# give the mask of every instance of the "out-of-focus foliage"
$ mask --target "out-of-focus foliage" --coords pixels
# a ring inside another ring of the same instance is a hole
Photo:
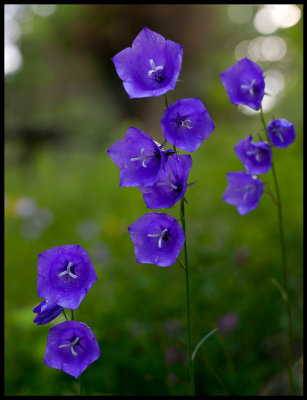
[[[232,150],[236,143],[251,134],[263,133],[259,114],[248,115],[230,103],[219,77],[221,72],[236,62],[238,54],[255,59],[271,79],[272,100],[264,114],[268,123],[273,117],[293,121],[298,137],[288,149],[275,149],[273,154],[282,196],[289,280],[293,317],[293,347],[297,393],[302,391],[302,163],[303,126],[302,121],[302,18],[293,26],[280,28],[270,34],[257,31],[252,21],[263,6],[240,6],[236,10],[226,5],[58,5],[50,15],[42,16],[37,6],[23,5],[17,10],[8,9],[7,21],[14,19],[20,30],[17,42],[22,58],[20,69],[5,76],[5,391],[8,395],[71,395],[80,393],[79,382],[61,371],[48,368],[43,361],[49,327],[62,321],[62,315],[47,325],[35,326],[32,310],[41,300],[37,297],[36,282],[37,255],[49,248],[63,244],[79,244],[88,250],[97,271],[98,279],[75,313],[75,317],[92,328],[101,347],[101,357],[81,375],[86,395],[183,395],[188,393],[185,281],[183,269],[177,263],[168,269],[136,262],[127,227],[148,211],[137,188],[119,188],[119,170],[107,155],[106,150],[116,141],[122,139],[129,125],[142,129],[159,141],[163,140],[160,124],[164,105],[163,97],[129,100],[110,60],[116,53],[130,45],[137,34],[145,26],[184,46],[183,65],[176,89],[168,94],[169,104],[182,97],[200,97],[217,127],[212,134],[192,156],[193,162],[189,181],[198,181],[186,194],[190,206],[186,208],[187,240],[189,256],[193,337],[193,346],[215,327],[219,328],[199,350],[195,362],[196,394],[203,395],[287,394],[286,317],[284,303],[272,280],[283,283],[276,207],[267,194],[263,196],[257,209],[243,217],[221,199],[226,186],[226,172],[244,169]],[[178,218],[180,210],[177,205],[164,211]],[[234,23],[234,10],[242,13],[241,23]],[[272,186],[272,176],[269,172],[262,178]]]

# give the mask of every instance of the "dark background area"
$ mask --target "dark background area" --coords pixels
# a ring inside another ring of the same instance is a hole
[[[256,139],[262,128],[259,113],[231,105],[219,75],[240,58],[247,57],[260,65],[264,71],[267,95],[263,101],[266,123],[275,118],[284,118],[294,123],[297,138],[288,149],[274,149],[273,155],[281,190],[293,321],[293,348],[296,392],[302,394],[303,309],[302,305],[303,187],[303,5],[5,5],[5,263],[4,274],[5,296],[5,395],[73,395],[79,393],[79,383],[73,377],[45,365],[43,361],[49,328],[65,319],[62,315],[47,325],[36,326],[32,309],[42,300],[36,296],[37,255],[50,248],[64,244],[79,244],[87,250],[96,268],[98,279],[74,314],[75,318],[87,324],[95,333],[101,349],[101,357],[82,374],[86,395],[186,395],[188,390],[186,312],[184,271],[178,264],[165,268],[136,262],[132,242],[126,228],[148,211],[138,188],[119,188],[119,170],[105,152],[112,144],[123,138],[129,126],[139,127],[162,143],[161,119],[164,105],[163,97],[129,99],[111,61],[114,55],[128,46],[145,26],[184,47],[182,69],[175,90],[168,93],[169,104],[180,98],[200,97],[215,124],[215,130],[192,156],[193,162],[189,180],[199,182],[187,190],[186,222],[190,272],[193,347],[212,329],[219,328],[201,347],[195,360],[196,394],[203,395],[287,395],[286,317],[284,303],[272,280],[283,283],[276,205],[267,194],[263,195],[257,208],[242,218],[235,208],[221,201],[226,185],[226,173],[244,169],[233,150],[236,143],[251,134]],[[179,218],[179,204],[168,210],[161,210]],[[261,177],[273,188],[272,176],[270,172]]]

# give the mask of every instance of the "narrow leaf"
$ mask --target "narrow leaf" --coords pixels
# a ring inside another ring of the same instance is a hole
[[[193,361],[195,357],[197,352],[200,347],[214,332],[218,330],[219,329],[215,328],[199,341],[199,342],[195,348],[192,354],[192,359]]]

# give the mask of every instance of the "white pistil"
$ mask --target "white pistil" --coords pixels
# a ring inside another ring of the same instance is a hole
[[[57,347],[60,348],[70,347],[71,351],[74,356],[77,356],[78,353],[74,351],[74,350],[73,346],[76,345],[79,340],[79,337],[76,337],[76,338],[72,343],[64,344]]]
[[[181,125],[186,128],[188,129],[192,129],[192,126],[188,124],[192,124],[192,121],[190,120],[185,120],[181,122]]]
[[[175,190],[177,189],[177,186],[174,185],[171,180],[171,172],[169,172],[168,177],[168,182],[163,182],[157,183],[157,186],[168,185]]]
[[[254,148],[256,149],[252,151],[248,151],[247,150],[246,155],[254,155],[255,153],[255,157],[258,162],[262,161],[261,160],[261,156],[259,150],[258,152],[258,148]]]
[[[255,87],[253,87],[256,81],[257,80],[253,79],[250,84],[251,85],[247,85],[243,84],[239,86],[243,89],[248,89],[248,90],[251,95],[255,95],[254,88]]]
[[[281,142],[284,142],[284,139],[281,133],[280,128],[274,128],[273,127],[272,132],[276,132],[276,134],[279,138]]]
[[[71,263],[70,261],[67,266],[67,269],[64,271],[58,274],[58,277],[60,277],[67,274],[73,278],[76,279],[79,277],[70,271],[72,270],[70,270],[73,265],[72,261]]]
[[[148,159],[152,158],[152,155],[144,155],[144,150],[146,149],[142,148],[141,151],[142,156],[133,158],[131,158],[131,161],[134,161],[143,160],[142,165],[145,169],[147,166],[145,163],[146,159]]]
[[[163,70],[165,68],[162,66],[158,66],[156,67],[153,60],[154,59],[150,59],[149,61],[152,68],[149,72],[148,70],[148,76],[150,77],[159,70]]]
[[[159,237],[158,246],[160,249],[162,246],[162,241],[164,234],[169,230],[166,228],[162,230],[160,234],[149,234],[146,236],[151,237]]]

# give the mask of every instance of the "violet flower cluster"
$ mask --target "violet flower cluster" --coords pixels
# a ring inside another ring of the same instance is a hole
[[[244,215],[256,208],[264,191],[264,184],[258,176],[266,173],[271,169],[272,163],[272,147],[288,147],[294,140],[296,135],[293,124],[284,119],[274,119],[268,124],[266,134],[267,140],[261,140],[257,142],[252,141],[253,137],[250,135],[238,142],[234,149],[237,156],[244,166],[245,171],[231,172],[227,174],[228,186],[223,195],[223,200],[232,205],[236,206],[240,215]],[[232,103],[245,105],[255,110],[262,110],[261,106],[262,100],[265,94],[265,83],[262,68],[247,58],[246,57],[224,71],[220,76],[229,98]]]
[[[65,316],[64,307],[73,310],[77,309],[87,293],[97,279],[95,268],[86,250],[78,245],[62,245],[45,251],[38,256],[37,277],[37,284],[38,296],[44,300],[32,310],[37,315],[33,321],[39,325],[43,325],[53,320],[63,311]],[[52,327],[49,332],[44,360],[45,364],[56,369],[60,369],[76,378],[92,363],[100,357],[100,351],[98,343],[91,329],[84,323],[73,320],[68,320]]]
[[[163,145],[153,140],[151,136],[136,127],[130,127],[127,131],[124,138],[111,146],[107,152],[110,157],[120,170],[120,186],[129,187],[137,187],[142,194],[147,208],[156,210],[171,207],[184,197],[188,184],[188,178],[192,163],[191,155],[184,154],[177,154],[176,148],[193,153],[200,145],[213,131],[214,125],[202,101],[198,98],[187,98],[178,100],[166,108],[161,120],[161,128],[165,138]],[[122,79],[124,87],[130,98],[139,98],[164,95],[170,90],[174,90],[182,65],[183,47],[176,43],[145,27],[137,36],[131,46],[121,51],[112,58],[118,76]],[[154,264],[163,267],[167,267],[174,264],[185,242],[185,234],[183,229],[175,218],[165,213],[153,211],[142,216],[128,228],[133,243],[137,262]],[[173,149],[165,150],[163,146],[168,142],[173,145]]]

